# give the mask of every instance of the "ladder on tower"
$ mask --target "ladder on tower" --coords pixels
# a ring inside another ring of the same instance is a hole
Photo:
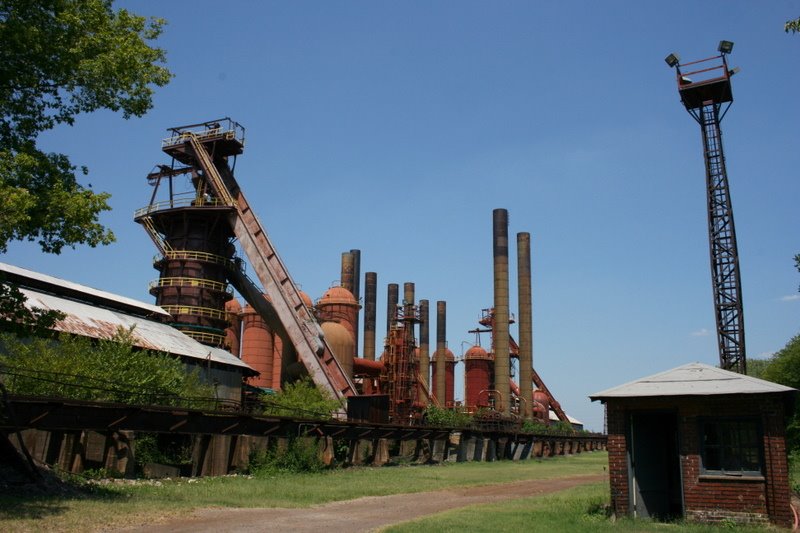
[[[226,205],[236,206],[236,215],[232,223],[234,232],[283,326],[299,358],[316,384],[323,387],[336,399],[340,400],[356,394],[355,387],[335,358],[316,320],[304,303],[297,288],[267,235],[265,230],[250,206],[227,165],[217,168],[207,150],[194,133],[188,131],[185,136],[207,181],[218,198]],[[225,172],[224,178],[219,171]]]

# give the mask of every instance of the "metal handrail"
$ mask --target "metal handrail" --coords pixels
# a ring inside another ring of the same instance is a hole
[[[134,219],[142,217],[148,214],[164,210],[185,207],[225,207],[226,205],[223,201],[217,198],[206,198],[193,195],[191,198],[176,198],[159,202],[137,209],[134,213]]]
[[[223,320],[227,320],[227,312],[216,309],[198,306],[180,305],[161,305],[160,307],[172,315],[185,315],[198,316]]]
[[[244,264],[239,258],[235,256],[231,259],[218,255],[206,252],[186,250],[171,250],[162,255],[157,255],[153,258],[154,263],[163,259],[176,260],[182,259],[185,260],[192,260],[222,265],[227,267],[232,270],[240,271],[244,272]]]
[[[149,288],[152,289],[159,287],[194,287],[205,288],[233,294],[233,289],[225,283],[201,278],[181,277],[165,277],[154,280],[149,283]]]

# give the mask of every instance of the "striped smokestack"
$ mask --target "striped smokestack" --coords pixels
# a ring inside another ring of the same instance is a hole
[[[391,327],[394,322],[396,314],[396,309],[398,302],[398,298],[399,288],[398,284],[392,283],[387,285],[387,305],[386,328],[386,337],[388,338]]]
[[[352,249],[350,252],[353,258],[353,286],[352,293],[356,301],[360,303],[360,272],[361,252],[357,249]],[[360,310],[360,306],[356,311],[354,327],[354,341],[355,355],[359,354],[359,332]]]
[[[340,283],[341,287],[353,293],[354,284],[353,277],[354,271],[353,254],[350,252],[343,252],[341,260],[341,268]]]
[[[506,209],[494,209],[493,214],[493,246],[494,268],[494,309],[493,332],[493,344],[495,358],[494,387],[500,396],[496,410],[505,415],[510,416],[510,389],[509,313],[509,283],[508,260],[508,213]]]
[[[368,271],[365,275],[365,292],[364,315],[364,358],[371,360],[375,360],[376,322],[377,296],[377,273]]]
[[[518,269],[519,341],[519,349],[520,381],[519,385],[521,400],[521,413],[524,420],[532,417],[532,369],[533,365],[532,332],[532,299],[530,234],[526,232],[519,232],[517,236]]]
[[[420,373],[425,387],[430,391],[430,369],[429,346],[429,302],[426,298],[419,301],[420,325],[419,360]]]
[[[446,311],[446,301],[437,301],[437,340],[435,396],[441,408],[446,407]]]

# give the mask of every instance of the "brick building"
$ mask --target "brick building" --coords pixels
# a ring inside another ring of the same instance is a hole
[[[791,388],[702,364],[693,363],[597,393],[589,397],[606,404],[611,502],[615,514],[666,520],[676,518],[700,521],[770,522],[783,526],[791,526],[790,492],[785,441],[785,420],[792,411],[797,390]]]

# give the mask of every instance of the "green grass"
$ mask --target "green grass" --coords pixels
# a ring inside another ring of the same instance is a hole
[[[594,532],[654,532],[709,533],[719,531],[732,531],[738,533],[765,533],[766,527],[737,527],[727,524],[719,526],[679,523],[664,524],[641,520],[624,519],[613,521],[606,516],[605,506],[609,501],[609,486],[605,483],[575,487],[549,496],[524,498],[495,504],[476,505],[444,512],[425,518],[382,529],[382,533],[409,533],[446,532],[495,533],[507,531],[524,531],[556,533]]]
[[[412,466],[334,470],[316,474],[288,474],[251,478],[241,476],[167,481],[134,485],[112,484],[95,487],[91,493],[81,498],[0,496],[0,531],[73,530],[86,531],[112,525],[116,527],[141,524],[161,518],[178,516],[203,507],[305,507],[316,504],[362,497],[437,490],[458,486],[472,486],[531,479],[548,479],[605,472],[607,464],[607,453],[593,453],[524,462],[464,463],[433,466]]]

